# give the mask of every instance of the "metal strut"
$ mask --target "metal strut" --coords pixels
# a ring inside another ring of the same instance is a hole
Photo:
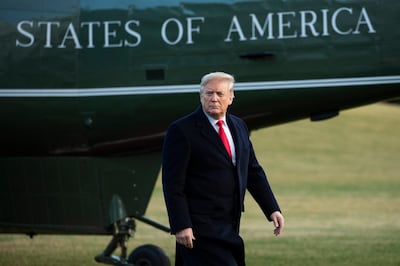
[[[134,218],[127,217],[124,219],[114,223],[114,233],[113,237],[110,242],[102,253],[96,256],[95,259],[97,262],[111,265],[124,266],[135,266],[129,263],[127,259],[127,242],[134,232],[136,228],[136,224]],[[112,255],[113,253],[119,246],[121,248],[121,252],[120,256]]]

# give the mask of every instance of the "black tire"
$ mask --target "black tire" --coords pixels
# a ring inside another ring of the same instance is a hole
[[[169,258],[165,252],[159,247],[154,245],[148,244],[147,245],[143,245],[138,247],[132,251],[128,258],[128,262],[135,265],[142,266],[171,266],[171,263]]]

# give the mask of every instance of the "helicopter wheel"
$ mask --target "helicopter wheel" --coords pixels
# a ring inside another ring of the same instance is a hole
[[[128,258],[128,262],[135,265],[142,266],[170,266],[171,264],[169,258],[165,252],[159,247],[154,245],[148,244],[147,245],[143,245],[138,247],[132,251]]]

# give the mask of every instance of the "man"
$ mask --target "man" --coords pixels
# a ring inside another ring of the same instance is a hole
[[[167,132],[163,149],[163,165],[162,174],[164,195],[170,222],[171,231],[176,237],[176,265],[202,265],[206,266],[217,265],[245,265],[244,245],[239,233],[239,228],[241,213],[244,209],[243,203],[246,189],[250,192],[266,216],[268,220],[273,221],[275,227],[274,234],[279,236],[284,226],[284,219],[262,168],[257,162],[245,123],[239,118],[227,113],[228,107],[232,104],[234,97],[234,77],[222,72],[213,72],[204,76],[201,81],[200,98],[201,106],[192,113],[172,123]]]

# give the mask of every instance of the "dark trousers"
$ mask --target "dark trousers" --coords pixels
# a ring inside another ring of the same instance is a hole
[[[245,266],[245,257],[244,244],[242,238],[238,235],[237,235],[228,239],[214,239],[205,237],[197,236],[194,242],[194,249],[189,249],[178,243],[176,247],[176,260],[175,265],[178,266]]]

